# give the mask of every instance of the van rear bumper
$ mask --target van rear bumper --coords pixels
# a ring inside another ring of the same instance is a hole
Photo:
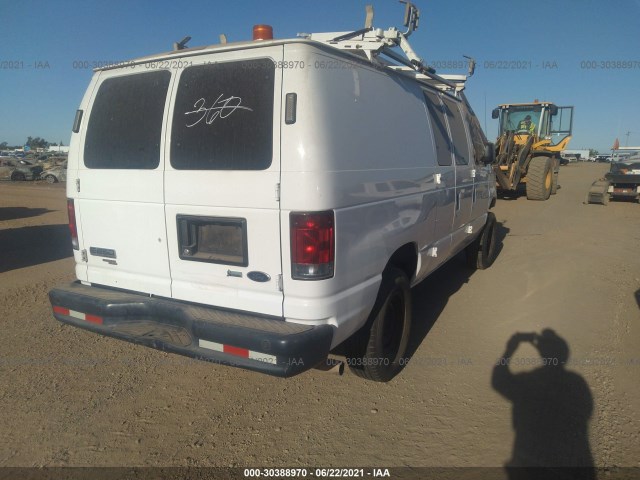
[[[191,357],[201,360],[237,367],[281,377],[290,377],[310,369],[325,361],[328,355],[333,335],[333,327],[329,325],[304,325],[287,322],[282,318],[269,317],[199,305],[94,286],[88,286],[77,282],[55,288],[50,291],[49,296],[55,318],[62,322],[108,336],[158,349]]]

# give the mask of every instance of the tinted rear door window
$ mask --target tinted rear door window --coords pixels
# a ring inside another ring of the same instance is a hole
[[[101,84],[93,104],[86,135],[84,153],[84,163],[88,168],[101,169],[155,169],[159,166],[162,123],[168,87],[171,75],[169,71],[157,71],[145,73],[129,75],[107,79]]]
[[[171,140],[171,164],[175,169],[192,170],[265,170],[271,165],[273,146],[273,116],[275,67],[271,59],[255,59],[248,61],[234,62],[196,66],[185,69],[180,78],[173,118]]]

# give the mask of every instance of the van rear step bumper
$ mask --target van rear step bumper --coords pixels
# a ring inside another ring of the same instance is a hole
[[[333,335],[333,327],[326,325],[309,326],[286,322],[282,318],[268,317],[198,305],[94,286],[87,286],[77,282],[52,289],[49,294],[54,316],[59,321],[104,335],[201,360],[237,367],[281,377],[290,377],[310,369],[325,361],[328,355]]]

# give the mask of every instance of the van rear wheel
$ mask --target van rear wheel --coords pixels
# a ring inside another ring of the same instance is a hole
[[[389,381],[399,373],[407,362],[405,356],[409,339],[411,319],[411,296],[408,278],[402,270],[392,268],[384,273],[377,299],[366,325],[348,341],[346,350],[347,362],[352,372],[361,377],[372,381],[385,382]]]

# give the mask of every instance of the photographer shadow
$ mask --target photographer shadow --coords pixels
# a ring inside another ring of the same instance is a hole
[[[492,375],[492,387],[501,395],[513,403],[512,424],[515,431],[515,439],[511,458],[505,466],[509,480],[516,480],[537,478],[554,479],[595,479],[596,477],[588,436],[588,423],[593,411],[593,399],[588,384],[580,375],[565,368],[569,355],[569,345],[551,329],[545,329],[541,335],[516,333],[508,342],[503,356],[494,367]],[[511,358],[521,342],[531,342],[541,355],[540,367],[528,372],[513,374],[509,366],[516,363]]]

